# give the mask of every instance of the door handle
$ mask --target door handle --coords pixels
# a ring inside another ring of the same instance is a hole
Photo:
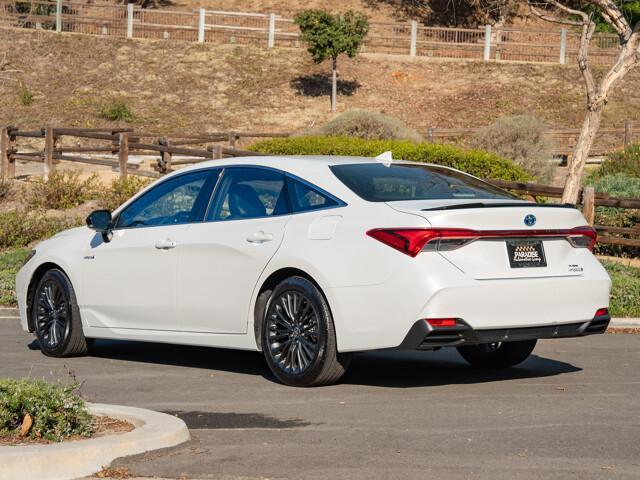
[[[247,242],[255,244],[260,244],[273,240],[273,236],[271,233],[267,233],[261,230],[262,231],[255,232],[246,238]]]
[[[168,250],[176,247],[177,246],[177,242],[171,240],[171,239],[167,238],[167,239],[157,241],[155,245],[156,250],[157,249],[164,250]]]

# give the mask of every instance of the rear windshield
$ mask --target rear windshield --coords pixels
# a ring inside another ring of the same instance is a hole
[[[428,165],[402,164],[367,163],[365,164],[349,164],[330,166],[332,172],[348,187],[359,196],[367,201],[376,202],[419,200],[455,199],[512,199],[517,198],[509,193],[471,176],[444,168]]]

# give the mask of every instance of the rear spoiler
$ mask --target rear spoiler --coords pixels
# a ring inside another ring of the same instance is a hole
[[[429,211],[446,210],[463,209],[488,208],[532,207],[551,208],[565,208],[576,209],[576,205],[567,203],[563,204],[544,204],[521,202],[488,203],[475,202],[473,203],[469,203],[455,204],[423,209],[420,211]]]

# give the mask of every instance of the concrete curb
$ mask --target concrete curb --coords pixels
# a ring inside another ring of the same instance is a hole
[[[640,328],[640,318],[614,318],[610,321],[609,328]]]
[[[184,422],[177,417],[144,409],[114,405],[96,404],[88,404],[91,414],[107,416],[131,422],[136,428],[131,432],[92,439],[45,445],[11,446],[0,447],[0,480],[30,479],[47,480],[63,480],[84,477],[92,474],[111,463],[114,459],[177,445],[190,440],[190,434]]]

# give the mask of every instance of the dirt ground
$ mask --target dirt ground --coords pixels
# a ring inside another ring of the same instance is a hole
[[[145,131],[177,133],[234,129],[239,130],[288,131],[301,129],[329,120],[329,64],[314,65],[305,51],[281,49],[270,51],[251,47],[142,40],[120,40],[70,34],[0,29],[0,54],[6,52],[9,63],[0,81],[0,124],[18,125],[22,128],[39,128],[46,123],[87,128],[118,125],[100,117],[100,106],[114,98],[123,99],[134,114],[133,127]],[[527,113],[539,116],[551,126],[574,127],[580,124],[584,108],[582,80],[576,66],[451,61],[383,55],[364,55],[354,60],[340,58],[339,112],[354,108],[364,108],[396,116],[424,134],[428,127],[465,127],[486,125],[501,115]],[[603,126],[621,125],[625,119],[637,118],[640,105],[639,72],[635,71],[615,92],[605,110]],[[32,91],[35,97],[29,106],[22,105],[19,95],[21,85]]]

